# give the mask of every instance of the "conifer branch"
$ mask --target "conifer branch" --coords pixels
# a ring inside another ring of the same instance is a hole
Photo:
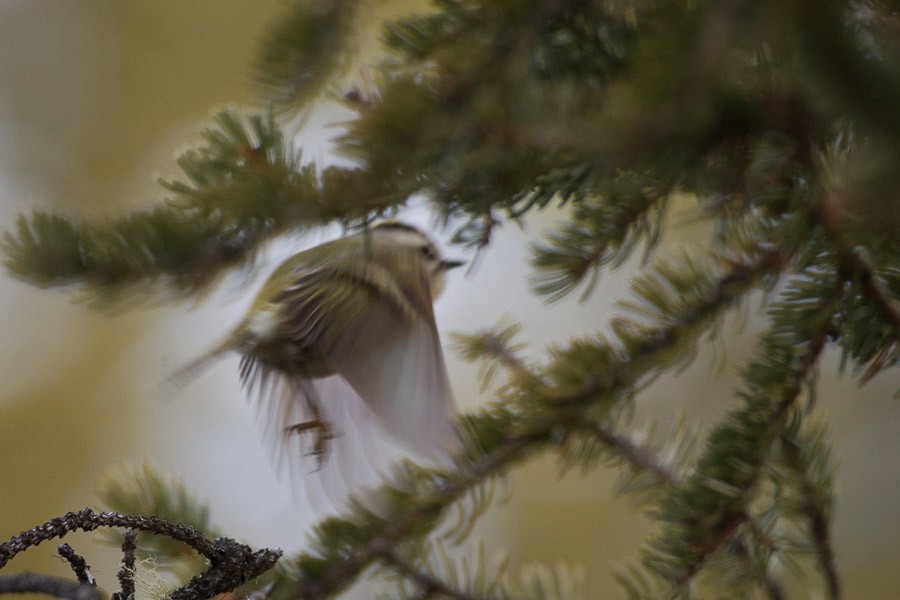
[[[472,594],[456,588],[417,567],[402,557],[392,548],[382,553],[380,557],[383,562],[394,569],[398,573],[410,579],[418,584],[421,590],[420,598],[427,598],[437,594],[438,595],[456,600],[496,600],[486,596]]]
[[[558,434],[577,423],[585,410],[605,400],[614,403],[650,370],[658,369],[673,347],[688,342],[689,335],[700,335],[700,326],[752,288],[783,261],[777,253],[762,252],[755,262],[729,264],[730,269],[696,293],[704,300],[691,306],[679,317],[674,316],[641,330],[621,330],[623,348],[610,365],[586,360],[588,371],[578,374],[578,384],[571,384],[573,366],[586,361],[580,353],[589,351],[576,341],[567,352],[556,352],[556,363],[544,370],[550,378],[546,385],[536,390],[526,379],[520,388],[508,391],[508,396],[491,411],[467,419],[468,432],[477,438],[470,445],[472,453],[456,472],[432,474],[433,484],[426,487],[429,492],[396,500],[397,512],[385,520],[362,513],[343,519],[330,519],[319,525],[313,550],[297,559],[299,596],[307,600],[328,597],[347,586],[367,567],[400,542],[412,536],[423,535],[435,525],[435,517],[474,486],[508,468],[547,444],[564,442],[565,437]],[[397,498],[398,490],[388,487],[382,496]],[[550,387],[555,375],[568,381]],[[605,348],[591,349],[603,355],[612,350]],[[511,401],[520,393],[519,402]]]
[[[456,343],[454,348],[463,360],[482,363],[478,375],[483,390],[492,383],[498,367],[502,367],[514,378],[528,382],[539,389],[544,388],[544,383],[517,353],[524,347],[513,340],[521,329],[520,325],[515,323],[507,325],[500,323],[493,329],[484,330],[471,334],[452,334]]]
[[[674,588],[684,588],[699,572],[708,557],[733,538],[739,532],[739,527],[751,519],[746,511],[733,509],[747,504],[755,489],[763,464],[756,463],[754,472],[743,489],[730,502],[718,508],[710,528],[705,531],[698,531],[694,539],[687,541],[693,555],[692,561],[683,566],[681,575],[672,581]],[[824,347],[828,332],[824,328],[812,341],[808,352],[803,356],[793,379],[793,384],[785,389],[780,400],[769,413],[762,431],[773,431],[782,422],[801,394],[806,378],[812,370]],[[766,448],[761,448],[760,455],[766,455]]]
[[[202,134],[203,144],[185,151],[177,160],[185,179],[160,182],[172,195],[166,204],[104,222],[91,223],[39,211],[19,217],[16,230],[4,232],[0,244],[6,268],[16,276],[41,287],[79,285],[100,304],[121,299],[127,292],[164,290],[178,298],[206,293],[226,269],[248,264],[262,245],[277,235],[320,225],[339,218],[350,219],[368,214],[381,202],[398,202],[397,198],[378,198],[353,209],[343,199],[351,185],[364,186],[357,171],[331,168],[320,174],[313,164],[301,165],[300,156],[269,113],[242,114],[232,109],[219,112]],[[144,301],[154,294],[128,295],[131,300]]]
[[[322,0],[314,2],[294,2],[288,14],[284,15],[273,29],[261,50],[257,66],[257,77],[269,97],[284,109],[291,108],[295,110],[306,108],[336,76],[340,75],[349,63],[350,53],[353,47],[353,24],[359,0]]]
[[[808,521],[818,564],[826,583],[826,588],[829,600],[838,600],[842,599],[840,580],[837,572],[833,548],[831,542],[829,507],[825,505],[817,484],[812,480],[809,463],[812,458],[808,454],[808,449],[802,449],[794,437],[783,435],[781,441],[786,462],[798,476],[802,504],[801,511]],[[824,460],[820,449],[817,458]]]
[[[764,575],[761,584],[769,600],[786,600],[784,586],[780,579],[767,569]],[[739,551],[746,560],[749,570],[753,568],[753,555],[752,548],[746,536],[742,535],[739,541]],[[754,520],[748,519],[747,523],[750,528],[754,528]]]
[[[628,436],[615,432],[599,423],[591,421],[581,421],[572,426],[571,431],[591,436],[615,454],[625,460],[631,468],[638,472],[649,473],[662,485],[669,488],[676,488],[683,483],[682,477],[674,470],[664,463],[656,453],[646,446],[641,446]]]
[[[573,291],[587,278],[582,300],[591,293],[599,276],[599,270],[605,266],[617,266],[623,263],[642,240],[645,244],[645,258],[657,243],[662,217],[671,187],[671,182],[654,182],[649,175],[622,174],[596,185],[594,192],[598,197],[588,198],[577,204],[572,218],[560,230],[549,235],[546,243],[532,247],[532,266],[536,272],[531,284],[535,293],[551,302],[558,301]]]
[[[385,552],[410,536],[424,533],[433,526],[434,518],[441,510],[460,498],[472,487],[496,474],[521,458],[532,448],[546,440],[547,432],[535,432],[524,435],[504,437],[490,452],[486,452],[480,460],[461,472],[445,476],[445,482],[436,489],[433,494],[408,499],[404,510],[372,531],[365,531],[352,521],[340,523],[338,519],[330,519],[319,526],[319,545],[323,546],[330,541],[332,545],[337,540],[325,540],[321,534],[327,531],[336,531],[344,525],[353,529],[352,538],[357,541],[347,548],[341,541],[339,554],[332,556],[325,554],[330,548],[320,547],[311,554],[301,555],[297,561],[299,569],[298,596],[307,600],[329,597],[348,585],[368,566],[381,558]]]
[[[837,92],[855,118],[867,121],[870,127],[896,137],[900,131],[900,113],[895,109],[900,103],[900,80],[896,68],[891,69],[890,62],[873,56],[852,39],[847,23],[847,8],[844,2],[829,0],[825,2],[813,2],[809,0],[793,0],[782,7],[797,25],[793,28],[802,38],[807,62],[827,77],[830,92]],[[809,19],[810,11],[816,11],[816,18]]]
[[[669,524],[645,558],[645,564],[669,584],[672,596],[686,588],[713,554],[737,536],[750,518],[747,508],[756,490],[772,447],[787,424],[787,418],[801,396],[833,329],[831,316],[841,300],[842,278],[824,278],[822,296],[816,306],[803,308],[805,319],[799,314],[781,318],[787,327],[807,327],[796,323],[814,322],[813,328],[802,333],[773,331],[764,340],[758,361],[749,368],[745,405],[710,435],[706,452],[700,459],[696,470],[683,487],[664,502],[663,516]],[[789,288],[784,294],[787,306],[792,295],[801,293]],[[763,370],[771,370],[772,374],[763,375]]]
[[[900,343],[900,302],[893,298],[882,280],[878,277],[864,252],[861,248],[854,248],[846,258],[852,270],[859,278],[868,296],[876,302],[893,329],[896,343]]]
[[[862,248],[855,248],[849,252],[843,255],[844,262],[857,280],[861,282],[862,289],[866,292],[865,301],[873,302],[877,307],[877,311],[887,323],[890,331],[880,342],[880,347],[873,349],[872,355],[859,355],[859,359],[867,359],[868,364],[863,371],[860,378],[860,383],[864,384],[869,381],[882,371],[886,363],[893,361],[896,365],[896,354],[900,344],[900,302],[893,298],[884,283],[874,270]]]
[[[861,383],[866,383],[881,371],[891,355],[895,353],[900,345],[900,301],[893,297],[871,262],[869,253],[861,244],[850,248],[842,231],[842,222],[847,218],[836,200],[826,192],[811,211],[812,216],[821,227],[839,257],[840,267],[848,280],[859,282],[866,296],[861,301],[874,304],[876,310],[872,316],[879,316],[886,322],[889,332],[880,340],[879,347],[868,352],[857,354],[861,363],[869,362],[861,377]]]
[[[845,240],[841,230],[841,224],[847,217],[836,201],[830,195],[826,193],[812,211],[813,216],[821,226],[840,254],[844,268],[861,282],[869,297],[877,303],[883,315],[891,325],[896,340],[900,342],[900,302],[892,296],[882,280],[878,277],[865,250],[861,247],[849,247]]]

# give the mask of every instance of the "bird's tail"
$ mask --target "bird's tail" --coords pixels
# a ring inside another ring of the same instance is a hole
[[[207,353],[181,367],[171,374],[158,384],[157,389],[167,398],[173,398],[180,392],[207,371],[224,353],[230,349],[230,345],[227,340]]]

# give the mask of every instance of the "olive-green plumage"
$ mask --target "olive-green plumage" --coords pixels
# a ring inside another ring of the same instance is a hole
[[[452,428],[453,402],[431,305],[442,289],[446,271],[462,263],[442,259],[432,242],[418,229],[401,223],[389,222],[374,226],[367,231],[335,240],[299,253],[284,261],[272,274],[251,305],[245,317],[226,340],[206,356],[181,371],[176,378],[191,374],[228,350],[241,353],[241,381],[261,397],[260,409],[268,413],[271,433],[279,445],[300,433],[317,430],[311,453],[324,453],[334,434],[338,444],[353,424],[331,422],[330,415],[338,414],[333,403],[362,402],[384,431],[414,453],[428,457],[445,456],[457,447]],[[286,456],[289,463],[300,457]],[[362,436],[379,433],[355,432]]]

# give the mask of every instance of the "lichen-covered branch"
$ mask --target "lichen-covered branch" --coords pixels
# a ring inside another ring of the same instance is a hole
[[[28,593],[48,595],[69,600],[103,600],[103,595],[96,587],[85,583],[75,582],[60,578],[36,573],[27,572],[0,576],[0,594],[24,594]]]
[[[0,545],[0,568],[6,565],[10,559],[25,550],[54,538],[62,537],[75,530],[92,531],[102,527],[124,527],[170,537],[188,545],[209,560],[209,568],[169,595],[174,600],[199,600],[229,591],[271,569],[282,555],[281,551],[267,549],[254,551],[249,547],[226,538],[208,539],[192,528],[153,517],[126,515],[110,512],[97,513],[88,508],[79,511],[67,513],[29,530],[23,532]]]

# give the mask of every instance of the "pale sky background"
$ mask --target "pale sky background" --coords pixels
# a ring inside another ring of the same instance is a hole
[[[267,271],[290,252],[328,238],[327,232],[276,243],[251,284],[234,278],[201,304],[182,303],[115,313],[96,313],[66,291],[35,289],[0,272],[0,540],[69,510],[98,505],[92,491],[97,477],[117,465],[139,465],[144,459],[183,478],[195,494],[210,501],[214,521],[229,535],[256,545],[299,549],[310,520],[293,504],[288,485],[275,477],[238,384],[236,357],[222,362],[177,399],[162,399],[154,387],[176,368],[210,348],[236,323]],[[278,12],[279,1],[157,0],[0,0],[0,229],[11,229],[18,214],[36,207],[95,218],[158,202],[163,192],[154,179],[175,176],[174,152],[197,140],[198,128],[218,106],[254,104],[250,67],[259,37]],[[839,464],[834,542],[848,598],[900,598],[900,575],[894,567],[900,544],[900,401],[890,398],[899,381],[896,372],[884,374],[860,391],[850,378],[832,378],[837,355],[826,356],[820,410],[828,416]],[[491,551],[508,549],[517,565],[536,560],[563,561],[583,567],[590,597],[617,597],[609,572],[631,558],[649,529],[646,521],[610,494],[613,473],[603,470],[557,479],[554,457],[546,455],[513,473],[511,499],[475,532]],[[617,301],[627,296],[628,269],[605,276],[587,303],[577,303],[577,295],[549,308],[528,293],[527,239],[553,224],[560,216],[552,212],[530,220],[524,232],[511,225],[503,229],[471,275],[453,274],[436,310],[440,331],[471,331],[492,325],[505,316],[524,323],[523,337],[535,359],[547,343],[564,343],[572,336],[604,329]],[[724,366],[716,367],[713,352],[706,348],[686,373],[660,381],[638,400],[638,421],[654,417],[664,425],[685,410],[700,429],[732,406],[737,370],[750,351],[751,329],[738,336],[726,336]],[[305,155],[323,163],[331,159],[325,140],[341,114],[327,107],[317,112],[301,139]],[[474,410],[489,399],[478,393],[477,368],[462,364],[448,351],[449,368],[461,410]],[[56,544],[47,544],[12,563],[9,568],[65,571],[54,556]],[[703,240],[702,231],[682,223],[660,254]],[[72,544],[97,565],[115,555],[82,537]],[[431,220],[421,206],[406,217],[427,227]],[[116,567],[111,562],[99,576],[110,590]],[[445,246],[448,233],[436,233]],[[459,248],[446,253],[466,257]]]

